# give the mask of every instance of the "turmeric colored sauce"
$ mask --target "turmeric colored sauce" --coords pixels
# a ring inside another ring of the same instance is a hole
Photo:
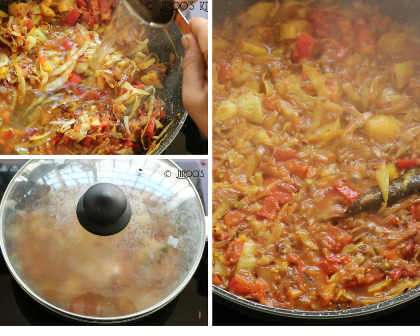
[[[420,283],[418,255],[420,251],[420,196],[415,194],[394,204],[387,204],[389,184],[411,168],[419,165],[420,149],[419,70],[420,38],[416,28],[399,24],[379,13],[379,9],[357,2],[345,7],[329,2],[258,2],[214,29],[213,44],[213,179],[213,284],[244,298],[273,307],[315,311],[348,309],[385,301],[413,289]],[[358,199],[366,192],[377,187],[382,191],[383,202],[380,211],[366,211],[353,217],[347,217],[345,212],[349,204]]]

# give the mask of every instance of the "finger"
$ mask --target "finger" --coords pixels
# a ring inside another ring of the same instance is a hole
[[[191,29],[194,35],[198,41],[200,49],[204,57],[206,64],[208,64],[208,21],[202,18],[194,18],[194,19],[189,20]]]
[[[201,90],[205,87],[206,83],[206,66],[204,58],[198,43],[195,37],[191,34],[187,34],[182,38],[182,42],[186,50],[184,59],[183,64],[183,90],[189,90],[193,92],[198,88]]]

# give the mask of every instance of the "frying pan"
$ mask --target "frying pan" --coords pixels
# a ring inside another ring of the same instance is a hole
[[[156,95],[165,103],[166,117],[163,123],[163,127],[166,127],[173,119],[174,121],[167,131],[165,136],[161,143],[159,148],[153,153],[155,155],[162,154],[178,134],[189,114],[185,110],[182,103],[182,61],[185,56],[185,51],[181,41],[183,35],[175,23],[172,23],[169,27],[169,35],[175,47],[175,52],[168,37],[162,29],[154,28],[150,28],[150,41],[148,45],[150,50],[156,53],[159,57],[161,62],[167,65],[166,77],[162,83],[164,88],[156,90]],[[0,0],[0,10],[7,12],[9,4],[18,0]],[[171,52],[178,56],[174,59],[174,67],[169,66],[169,56]]]
[[[284,323],[297,323],[296,318],[301,319],[298,324],[302,324],[303,319],[311,319],[309,323],[314,324],[325,324],[325,320],[332,320],[334,324],[359,320],[365,320],[376,316],[385,314],[409,304],[420,297],[420,286],[412,290],[393,299],[364,307],[333,311],[312,311],[290,310],[271,307],[250,301],[235,295],[218,287],[213,285],[214,300],[230,308],[245,314],[251,315],[262,319]],[[393,18],[403,23],[412,24],[420,28],[420,13],[417,0],[365,0],[364,2],[374,6],[380,6],[380,12]],[[214,26],[220,25],[225,18],[233,16],[240,11],[244,11],[259,0],[213,0],[213,22]],[[335,0],[338,4],[346,2],[345,0]]]

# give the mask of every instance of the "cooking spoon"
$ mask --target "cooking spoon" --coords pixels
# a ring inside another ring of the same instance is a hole
[[[174,1],[156,0],[122,0],[124,7],[135,17],[140,21],[152,27],[159,28],[163,28],[174,22],[184,35],[192,33],[191,32],[188,22],[179,9],[173,9]],[[170,6],[170,8],[166,7]]]

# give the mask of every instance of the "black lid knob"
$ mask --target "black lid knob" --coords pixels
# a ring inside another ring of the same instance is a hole
[[[106,183],[99,183],[88,189],[88,190],[79,200],[76,211],[80,223],[85,229],[94,234],[105,236],[116,234],[125,228],[128,224],[131,218],[131,207],[130,203],[121,189],[112,184]]]

